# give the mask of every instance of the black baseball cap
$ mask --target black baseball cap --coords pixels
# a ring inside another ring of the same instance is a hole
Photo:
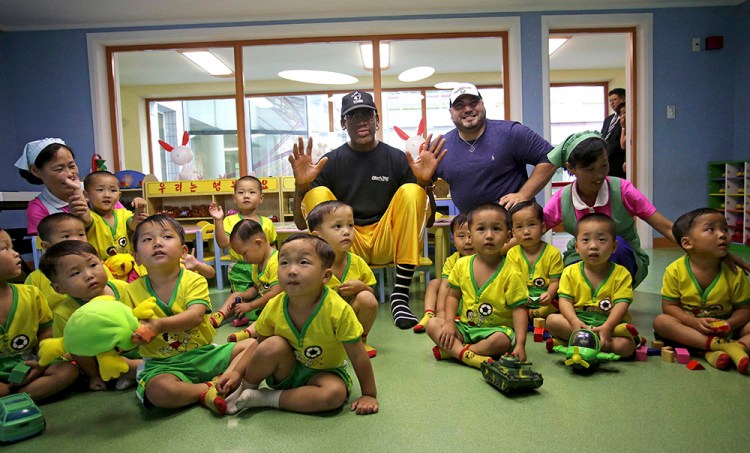
[[[366,108],[371,109],[377,112],[377,108],[372,97],[369,93],[362,91],[354,91],[346,94],[342,99],[342,103],[341,114],[342,118],[347,114],[359,108]]]

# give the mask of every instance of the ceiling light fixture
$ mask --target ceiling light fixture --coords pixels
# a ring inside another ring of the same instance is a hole
[[[373,57],[373,47],[371,42],[366,43],[360,43],[359,47],[362,64],[365,69],[372,70],[374,66]],[[388,69],[390,66],[390,42],[380,42],[379,46],[380,52],[380,65],[381,69]]]
[[[550,38],[549,41],[549,53],[548,53],[550,56],[571,38]]]
[[[224,77],[232,75],[233,73],[232,69],[209,51],[204,49],[200,49],[196,50],[183,50],[177,51],[208,73],[213,76]]]
[[[408,69],[402,72],[398,75],[398,79],[402,82],[413,82],[421,80],[431,76],[435,73],[435,68],[427,66],[420,66]]]
[[[441,90],[451,90],[460,85],[462,84],[459,82],[454,82],[450,81],[448,82],[440,82],[434,85],[434,88]]]
[[[278,76],[285,79],[305,83],[331,85],[345,85],[357,83],[359,80],[355,77],[345,74],[327,71],[309,70],[286,70],[278,73]]]

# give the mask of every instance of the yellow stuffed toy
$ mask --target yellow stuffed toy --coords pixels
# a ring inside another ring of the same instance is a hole
[[[127,253],[119,253],[109,257],[105,262],[105,265],[109,268],[114,278],[128,282],[132,281],[130,278],[132,273],[136,266],[136,262],[133,256]]]
[[[128,365],[119,353],[133,349],[150,341],[156,334],[138,321],[153,318],[157,300],[152,297],[140,303],[132,310],[111,296],[98,296],[75,311],[66,324],[63,337],[41,340],[39,348],[39,366],[46,366],[61,357],[66,357],[68,353],[85,357],[96,356],[101,377],[106,381],[116,378],[128,371]]]

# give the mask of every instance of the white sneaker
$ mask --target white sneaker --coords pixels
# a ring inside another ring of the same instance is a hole
[[[116,390],[124,390],[132,387],[136,385],[136,381],[133,379],[125,377],[120,377],[116,382],[115,386]]]

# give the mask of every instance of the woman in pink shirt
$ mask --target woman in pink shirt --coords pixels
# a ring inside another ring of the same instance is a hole
[[[642,219],[665,237],[673,241],[672,222],[658,212],[651,202],[627,180],[607,176],[609,169],[606,144],[598,132],[588,131],[571,135],[548,154],[549,161],[560,167],[565,167],[568,172],[576,177],[575,182],[556,192],[544,207],[545,221],[548,228],[552,228],[562,223],[564,230],[573,235],[576,222],[586,214],[596,212],[608,215],[616,222],[618,246],[610,261],[626,266],[633,277],[633,288],[641,283],[648,273],[649,257],[640,245],[640,240],[635,225],[634,216]],[[564,255],[565,264],[568,265],[581,260],[575,250],[574,240],[571,240]]]
[[[41,192],[36,198],[29,202],[27,210],[27,218],[28,234],[37,234],[37,227],[40,220],[50,214],[58,212],[67,212],[79,216],[85,216],[88,212],[88,207],[78,177],[78,168],[74,159],[73,151],[60,138],[47,138],[31,142],[26,145],[23,153],[15,164],[23,178],[34,185],[43,185]]]

